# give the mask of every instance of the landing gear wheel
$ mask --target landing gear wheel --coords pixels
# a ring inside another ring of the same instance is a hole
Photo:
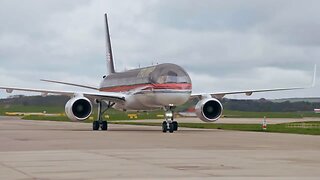
[[[108,125],[107,121],[102,121],[101,124],[101,130],[105,131],[108,130]]]
[[[93,130],[95,131],[99,130],[100,126],[100,125],[99,121],[93,121]]]
[[[165,121],[163,121],[162,126],[162,132],[165,133],[168,131],[167,122]]]
[[[171,105],[173,106],[168,106],[164,107],[165,113],[165,120],[162,125],[162,129],[164,133],[165,132],[169,131],[170,133],[174,133],[173,132],[178,130],[178,124],[175,120],[174,122],[174,112],[175,106]]]
[[[172,122],[173,126],[173,130],[176,131],[178,130],[178,122],[174,121]]]
[[[105,109],[101,109],[103,108],[102,102],[103,103],[102,101],[98,100],[96,100],[96,102],[98,105],[98,116],[97,120],[93,122],[93,130],[95,131],[100,129],[100,127],[102,131],[107,131],[108,129],[108,125],[107,121],[103,120],[103,115],[108,109],[112,108],[115,104],[116,103],[108,102],[107,103],[107,107]]]
[[[169,132],[172,133],[174,132],[174,127],[173,123],[169,123]]]

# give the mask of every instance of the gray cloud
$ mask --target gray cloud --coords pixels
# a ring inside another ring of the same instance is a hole
[[[169,62],[179,64],[188,70],[192,76],[196,91],[234,90],[290,86],[307,85],[310,81],[313,64],[319,62],[320,53],[319,48],[320,39],[317,33],[320,29],[318,8],[320,2],[313,0],[304,1],[292,0],[273,0],[267,1],[245,0],[241,1],[233,0],[224,1],[216,0],[137,0],[133,1],[129,0],[90,0],[51,1],[31,0],[24,1],[10,0],[2,0],[0,4],[0,56],[1,66],[0,71],[1,85],[32,86],[51,88],[64,88],[64,87],[39,83],[38,79],[47,78],[97,84],[106,70],[104,60],[105,55],[104,22],[103,13],[108,11],[111,28],[113,46],[118,70],[159,63]],[[318,96],[319,88],[308,91],[301,91],[286,93],[276,93],[260,94],[253,97],[314,96]]]

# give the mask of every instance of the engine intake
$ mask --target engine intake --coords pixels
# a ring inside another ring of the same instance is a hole
[[[203,121],[206,122],[214,122],[218,120],[221,116],[223,112],[223,107],[220,101],[214,98],[207,98],[209,99],[204,99],[198,102],[198,103],[195,108],[197,116]]]
[[[92,113],[92,104],[90,100],[84,97],[74,97],[68,101],[65,107],[65,111],[68,118],[72,121],[83,121],[89,118]]]

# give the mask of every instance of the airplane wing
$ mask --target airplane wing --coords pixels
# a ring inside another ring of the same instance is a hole
[[[252,90],[234,91],[219,92],[207,93],[192,94],[191,97],[200,97],[198,98],[210,96],[216,98],[220,99],[227,95],[240,94],[244,94],[248,96],[250,96],[254,93],[267,92],[286,91],[291,90],[306,89],[311,87],[297,87],[295,88],[284,88],[266,89]]]
[[[124,102],[125,100],[125,94],[121,93],[109,92],[84,92],[66,91],[54,90],[38,89],[28,88],[8,87],[1,87],[0,85],[0,89],[2,89],[6,90],[7,93],[11,93],[14,91],[34,92],[40,93],[43,95],[53,94],[70,96],[81,95],[85,96],[85,97],[97,99],[110,101],[115,102]]]
[[[67,85],[72,86],[84,88],[89,89],[95,90],[99,90],[99,88],[91,86],[78,84],[66,82],[58,81],[54,80],[40,79],[40,81],[52,83],[59,84]]]
[[[317,67],[315,64],[314,69],[314,73],[313,78],[312,85],[307,87],[300,87],[282,88],[264,89],[248,90],[236,91],[216,92],[210,93],[206,93],[192,94],[191,97],[196,97],[201,98],[208,97],[212,97],[220,99],[227,95],[238,94],[244,94],[248,96],[251,96],[253,93],[268,92],[284,91],[293,90],[306,89],[310,88],[315,87],[316,83],[316,75]]]

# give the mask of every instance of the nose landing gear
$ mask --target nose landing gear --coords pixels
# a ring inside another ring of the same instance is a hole
[[[163,121],[162,126],[162,132],[164,133],[168,132],[173,133],[173,132],[178,130],[178,122],[176,121],[174,121],[174,108],[176,108],[172,106],[170,107],[166,107],[165,110],[165,121]]]

